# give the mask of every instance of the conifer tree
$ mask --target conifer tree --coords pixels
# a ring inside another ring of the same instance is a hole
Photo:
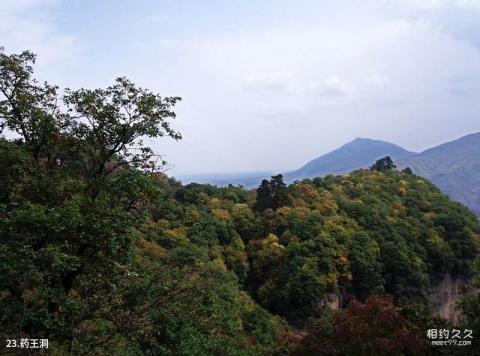
[[[378,160],[371,166],[370,170],[383,171],[392,170],[396,168],[396,166],[390,156],[387,156]]]

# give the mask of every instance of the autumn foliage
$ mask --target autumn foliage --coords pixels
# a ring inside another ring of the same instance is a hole
[[[480,274],[473,268],[480,246],[478,219],[464,207],[440,193],[430,182],[409,172],[397,172],[390,159],[380,160],[372,170],[357,171],[347,175],[320,177],[287,185],[280,174],[263,181],[256,190],[193,183],[185,185],[161,172],[164,162],[141,138],[182,138],[171,126],[178,97],[163,97],[120,77],[106,89],[61,91],[58,87],[37,82],[33,76],[34,54],[5,55],[0,49],[0,131],[15,135],[0,139],[0,339],[48,338],[54,355],[260,355],[292,353],[298,355],[348,355],[421,354],[426,344],[416,332],[428,323],[405,310],[423,304],[428,315],[428,290],[448,273],[466,277]],[[474,294],[462,304],[471,325],[478,325],[478,299]],[[347,294],[357,299],[345,304]]]
[[[328,315],[310,322],[305,329],[306,333],[300,341],[294,338],[289,338],[299,343],[293,347],[293,355],[369,355],[406,354],[421,354],[428,349],[428,344],[414,332],[407,329],[407,323],[400,313],[399,309],[393,305],[392,297],[370,296],[364,304],[353,299],[348,308],[333,315]]]

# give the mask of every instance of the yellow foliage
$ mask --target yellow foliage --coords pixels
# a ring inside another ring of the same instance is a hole
[[[294,202],[293,206],[298,207],[308,207],[307,201],[306,203],[304,200],[300,198],[296,198],[295,200],[294,198]]]
[[[215,197],[214,197],[210,199],[209,204],[211,208],[220,208],[221,206],[221,202],[219,198]]]
[[[297,187],[301,199],[311,204],[314,201],[318,199],[318,193],[314,186],[310,184],[299,184]]]
[[[239,292],[238,299],[242,307],[242,312],[247,313],[251,312],[256,309],[256,305],[252,298],[251,298],[249,294],[244,291],[240,290]]]
[[[169,229],[170,227],[170,223],[167,219],[161,218],[163,219],[158,220],[157,225],[159,228],[164,229]]]
[[[433,220],[434,219],[436,215],[435,212],[427,212],[423,214],[424,218],[425,218],[429,220]]]
[[[310,210],[304,207],[294,207],[293,210],[296,215],[301,218],[306,218],[309,214],[310,216]]]
[[[276,249],[282,250],[286,247],[279,243],[279,239],[275,234],[271,233],[269,233],[267,237],[262,241],[262,245],[267,246],[265,245],[269,245],[275,248]]]
[[[194,207],[188,206],[185,213],[186,222],[189,223],[193,223],[199,221],[201,216],[198,210]]]
[[[249,202],[253,202],[256,198],[256,190],[254,189],[252,189],[248,191],[248,200]]]
[[[243,203],[238,203],[234,205],[232,209],[231,214],[234,219],[243,219],[254,220],[255,216],[253,212],[249,206],[247,204]]]
[[[331,235],[336,235],[334,236],[343,235],[349,235],[358,230],[358,225],[356,221],[344,216],[336,215],[332,215],[325,219],[324,223],[324,227],[325,231]]]
[[[189,241],[187,236],[186,229],[185,227],[178,227],[180,228],[170,229],[165,231],[165,235],[169,238],[176,242],[185,242]]]
[[[318,210],[320,214],[325,215],[331,215],[338,211],[338,206],[335,199],[331,193],[326,191],[322,191],[319,195],[319,199],[314,207],[314,209]]]
[[[139,249],[140,254],[145,255],[150,255],[154,257],[158,257],[160,258],[165,256],[166,254],[166,250],[155,242],[153,241],[148,241],[143,238],[137,240],[136,244]]]
[[[227,210],[219,208],[214,208],[213,210],[212,208],[212,213],[214,216],[216,218],[223,221],[230,222],[232,221],[232,218]]]
[[[227,267],[224,260],[221,258],[217,258],[213,260],[213,263],[217,266],[221,268],[222,270],[227,271]]]
[[[276,208],[276,212],[280,215],[287,215],[289,214],[291,209],[289,207],[285,206],[284,206],[282,207],[281,207],[277,209]]]
[[[201,192],[199,194],[198,193],[199,201],[205,204],[209,204],[211,199],[208,194],[204,193],[205,192]]]
[[[318,279],[320,283],[321,284],[325,286],[327,290],[332,290],[336,288],[337,286],[337,274],[334,272],[330,272],[319,276]]]

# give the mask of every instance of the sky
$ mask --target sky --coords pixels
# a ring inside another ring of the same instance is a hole
[[[180,96],[183,100],[176,108],[177,117],[172,126],[184,135],[180,142],[163,138],[149,142],[156,152],[165,156],[172,166],[171,175],[199,173],[290,170],[357,137],[365,137],[390,141],[410,150],[419,151],[472,132],[480,131],[480,0],[340,0],[336,1],[306,0],[202,0],[139,1],[116,0],[2,0],[0,7],[0,44],[8,54],[28,49],[38,54],[37,78],[72,89],[106,87],[118,76],[126,76],[139,85],[167,96]]]

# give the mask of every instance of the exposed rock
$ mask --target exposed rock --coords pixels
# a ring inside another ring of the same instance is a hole
[[[463,298],[463,287],[466,282],[465,280],[457,277],[453,278],[450,274],[446,274],[442,280],[434,287],[430,289],[430,294],[428,298],[433,315],[447,320],[457,327],[460,324],[462,319],[462,312],[456,308],[458,304]],[[338,310],[344,307],[343,294],[339,291],[335,291],[337,292],[325,293],[319,307],[322,309]]]
[[[334,293],[327,293],[325,294],[322,302],[322,306],[323,308],[327,308],[331,310],[337,310],[341,308],[342,306],[342,296],[340,292],[336,292]]]
[[[460,311],[456,309],[457,302],[460,302],[463,296],[461,287],[465,282],[459,278],[452,278],[450,274],[447,274],[435,287],[431,289],[431,293],[429,299],[432,305],[432,310],[434,315],[450,321],[454,325],[459,325],[462,316]]]

